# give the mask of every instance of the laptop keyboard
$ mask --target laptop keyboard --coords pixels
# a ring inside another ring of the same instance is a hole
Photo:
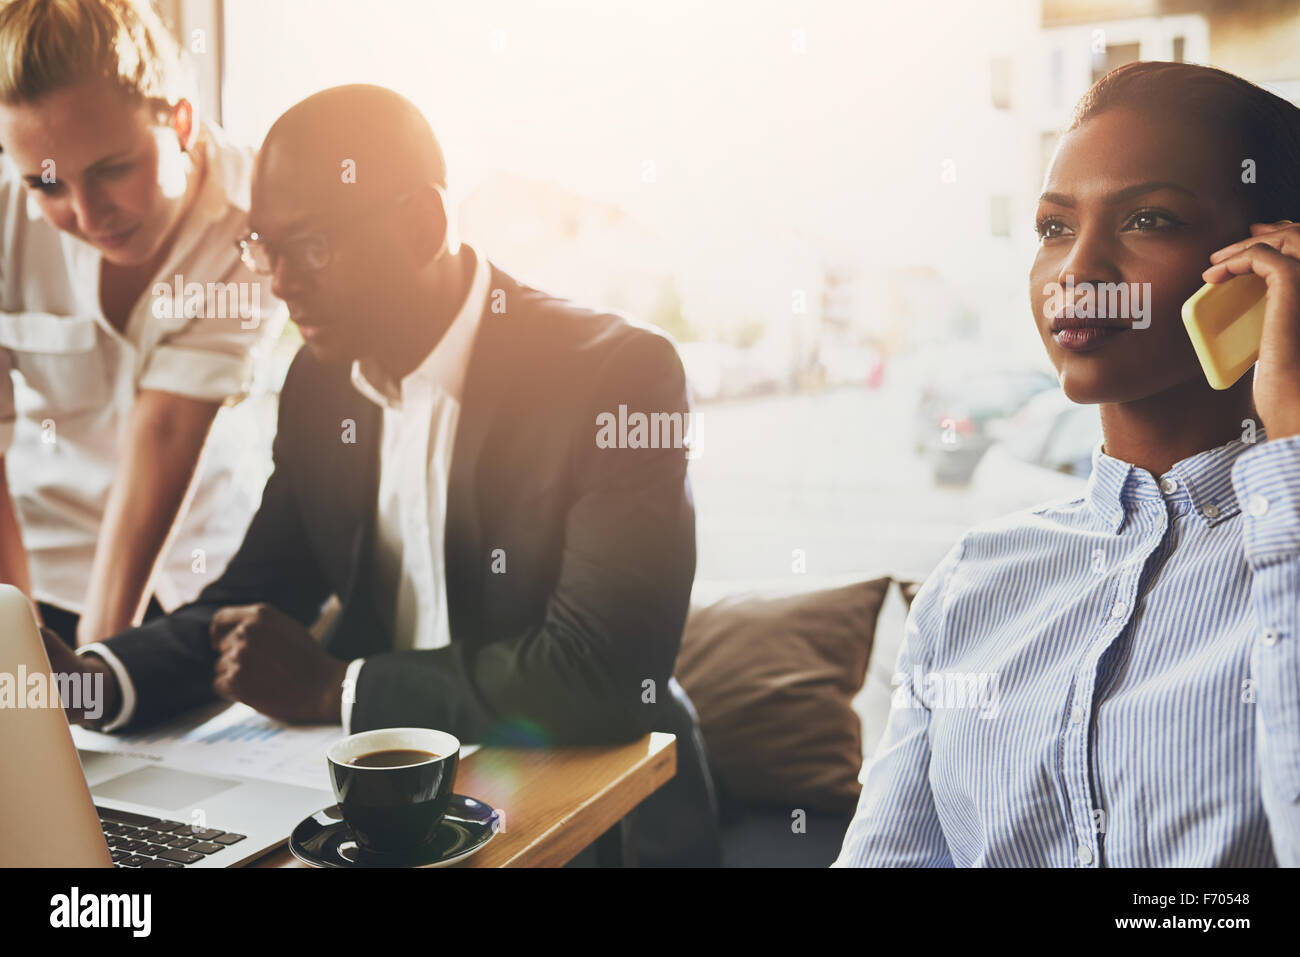
[[[245,835],[208,828],[197,828],[185,823],[95,806],[116,867],[160,868],[176,868],[190,865],[216,854],[245,839]]]

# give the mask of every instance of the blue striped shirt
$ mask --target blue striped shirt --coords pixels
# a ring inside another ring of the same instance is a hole
[[[1262,428],[1253,443],[1239,440],[1184,458],[1158,478],[1095,447],[1085,496],[1041,506],[973,527],[947,553],[914,598],[896,671],[894,701],[880,747],[864,771],[861,798],[835,866],[1300,866],[1300,435],[1267,442]]]

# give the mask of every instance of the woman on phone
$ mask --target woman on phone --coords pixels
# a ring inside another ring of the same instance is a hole
[[[1102,431],[1085,493],[974,527],[948,552],[913,600],[897,671],[900,686],[836,866],[1263,866],[1300,864],[1300,225],[1300,113],[1297,107],[1231,74],[1185,63],[1133,63],[1106,74],[1082,99],[1049,167],[1035,217],[1040,246],[1029,275],[1033,322],[1070,400],[1100,405]],[[1180,305],[1203,284],[1247,273],[1263,277],[1269,289],[1263,341],[1256,368],[1225,391],[1210,388],[1180,319]],[[1086,319],[1059,297],[1061,287],[1121,283],[1150,297],[1148,314]]]
[[[229,143],[219,128],[199,122],[176,46],[146,0],[13,0],[0,6],[0,294],[0,581],[14,583],[36,599],[42,619],[68,642],[91,643],[190,599],[221,570],[241,538],[250,513],[232,510],[230,463],[199,460],[211,425],[221,404],[241,396],[250,378],[250,360],[275,304],[265,283],[242,267],[235,244],[245,222],[252,154]]]

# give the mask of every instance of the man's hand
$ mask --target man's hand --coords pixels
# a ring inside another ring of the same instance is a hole
[[[209,634],[219,657],[215,665],[214,691],[224,698],[240,701],[268,716],[287,723],[339,723],[341,719],[342,684],[348,664],[324,652],[307,629],[275,607],[261,604],[221,608],[213,617]]]
[[[75,724],[98,724],[116,717],[120,706],[120,692],[115,674],[105,661],[94,654],[78,655],[64,643],[60,637],[45,627],[40,628],[47,656],[54,674],[102,674],[102,685],[97,678],[90,683],[91,695],[102,688],[102,699],[97,701],[83,698],[78,707],[66,706],[65,710],[69,722]],[[89,710],[94,717],[88,719],[85,714]]]

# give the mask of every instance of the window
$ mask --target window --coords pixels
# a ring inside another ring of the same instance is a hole
[[[1092,82],[1094,83],[1107,73],[1114,69],[1127,63],[1134,62],[1140,58],[1140,43],[1136,42],[1118,44],[1107,44],[1103,52],[1093,53],[1092,64]]]
[[[1009,237],[1011,233],[1011,201],[1009,196],[1003,195],[992,195],[990,199],[990,218],[991,234],[996,237]]]
[[[1058,46],[1052,49],[1049,58],[1049,104],[1052,109],[1061,109],[1065,104],[1064,88],[1065,70],[1064,66],[1065,62],[1064,50]]]
[[[990,79],[991,99],[994,107],[1000,109],[1010,109],[1011,105],[1012,67],[1012,60],[1008,57],[996,57],[990,63]]]

